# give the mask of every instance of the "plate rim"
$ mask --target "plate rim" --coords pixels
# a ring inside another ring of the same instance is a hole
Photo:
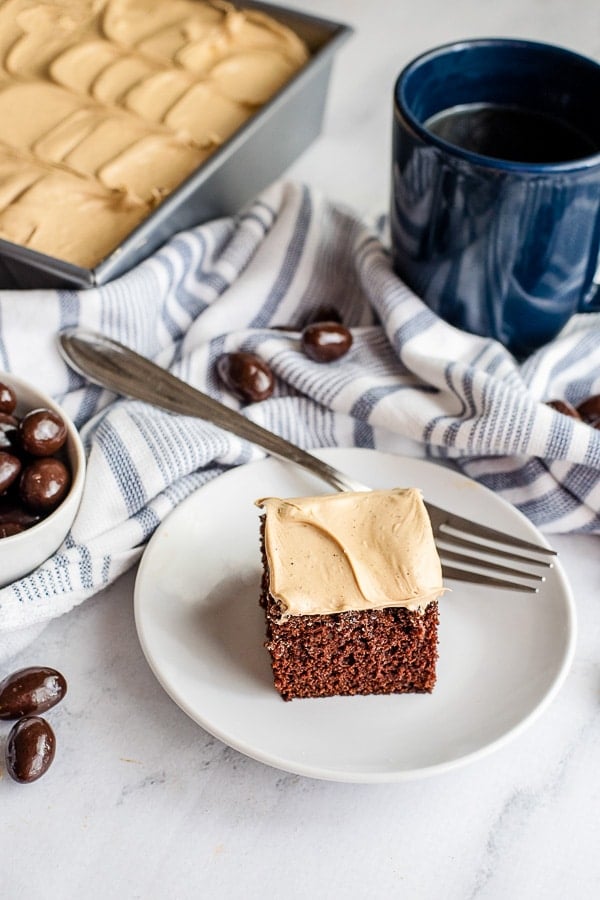
[[[196,724],[224,744],[252,759],[281,771],[310,778],[341,783],[397,783],[424,779],[446,773],[487,757],[515,739],[535,722],[550,706],[562,687],[573,663],[577,639],[577,612],[571,586],[559,559],[553,564],[561,588],[567,623],[565,650],[560,665],[542,699],[518,722],[501,735],[478,748],[449,760],[420,767],[380,771],[351,771],[303,763],[297,759],[293,761],[262,749],[257,750],[237,737],[231,735],[198,713],[162,673],[147,642],[142,621],[143,592],[142,587],[145,569],[149,564],[156,544],[161,540],[173,517],[185,514],[184,508],[192,505],[207,486],[254,467],[281,462],[274,457],[268,456],[232,468],[197,488],[172,510],[168,514],[158,526],[144,550],[135,577],[133,596],[134,618],[137,637],[148,666],[161,687],[173,702]],[[327,448],[314,448],[309,451],[335,465],[337,455],[349,453],[383,456],[400,465],[405,461],[425,467],[446,468],[459,479],[474,486],[484,494],[491,494],[495,502],[505,506],[512,515],[516,515],[546,546],[550,546],[545,536],[524,514],[508,501],[485,486],[455,469],[434,460],[397,454],[384,450],[354,447],[331,447]]]

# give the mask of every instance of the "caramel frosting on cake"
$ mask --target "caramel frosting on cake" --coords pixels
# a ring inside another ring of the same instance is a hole
[[[87,268],[98,263],[177,186],[290,79],[308,58],[306,46],[294,33],[260,11],[235,9],[229,2],[196,0],[0,0],[0,237]]]
[[[430,520],[420,491],[412,488],[391,489],[287,499],[268,497],[257,501],[257,505],[265,510],[264,540],[270,578],[269,592],[281,603],[283,618],[300,615],[325,615],[345,611],[405,607],[411,610],[423,609],[443,593],[441,565],[434,541]]]

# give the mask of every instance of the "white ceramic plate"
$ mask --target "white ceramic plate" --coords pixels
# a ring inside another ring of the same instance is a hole
[[[232,470],[214,480],[184,501],[159,527],[144,553],[135,585],[135,611],[138,634],[148,662],[165,691],[194,720],[225,743],[256,760],[301,775],[348,782],[392,782],[442,772],[480,757],[516,735],[550,703],[567,674],[575,643],[575,608],[561,565],[553,568],[539,595],[529,595],[452,583],[452,591],[440,601],[440,651],[437,686],[431,695],[358,696],[284,702],[273,688],[268,654],[264,647],[264,614],[258,603],[261,568],[259,548],[259,512],[253,501],[265,495],[295,496],[328,491],[324,484],[291,465],[270,458]],[[374,487],[419,486],[427,500],[525,538],[543,542],[542,536],[520,513],[488,490],[458,474],[428,462],[361,449],[332,449],[318,453],[332,464]]]

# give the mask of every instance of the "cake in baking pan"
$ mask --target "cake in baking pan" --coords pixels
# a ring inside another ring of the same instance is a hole
[[[82,267],[92,267],[108,255],[167,196],[272,97],[308,61],[308,50],[295,33],[259,10],[240,9],[218,0],[1,0],[0,13],[0,238]]]

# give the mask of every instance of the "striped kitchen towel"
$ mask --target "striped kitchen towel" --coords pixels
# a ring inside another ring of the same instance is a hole
[[[202,421],[174,416],[92,387],[68,368],[57,352],[56,333],[64,327],[80,325],[116,338],[231,406],[240,406],[215,377],[215,359],[224,352],[242,349],[256,352],[270,364],[276,376],[276,391],[269,400],[244,407],[244,414],[303,446],[360,446],[448,461],[512,502],[545,532],[600,532],[600,431],[553,411],[544,401],[560,397],[575,404],[600,391],[600,315],[577,316],[556,340],[520,365],[499,343],[458,331],[437,318],[392,272],[388,251],[378,231],[304,186],[279,182],[264,192],[239,217],[219,219],[177,236],[151,258],[112,284],[91,291],[0,291],[0,368],[37,382],[61,403],[83,432],[88,456],[88,473],[82,504],[71,533],[58,554],[29,576],[0,590],[0,637],[5,654],[17,646],[18,639],[107,586],[139,559],[143,546],[163,518],[191,492],[226,469],[262,456],[260,450]],[[299,332],[307,322],[330,315],[333,309],[353,331],[352,351],[331,365],[311,362],[300,349]]]

